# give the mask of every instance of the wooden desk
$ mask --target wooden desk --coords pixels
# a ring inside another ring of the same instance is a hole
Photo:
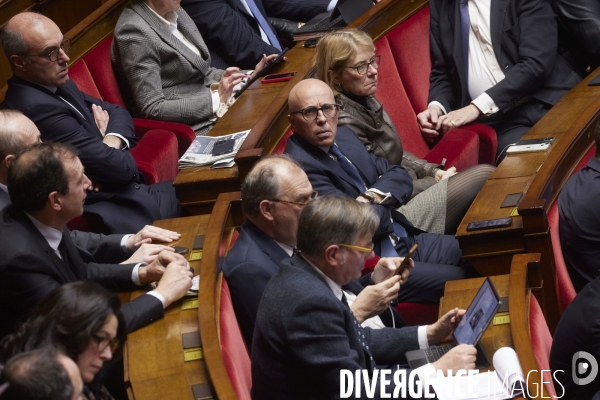
[[[551,137],[555,139],[549,150],[544,152],[508,155],[489,178],[462,221],[456,235],[464,255],[482,275],[487,276],[509,273],[512,255],[526,253],[541,253],[541,263],[539,280],[543,282],[543,292],[539,299],[546,316],[550,330],[554,331],[560,315],[556,294],[554,261],[546,214],[574,169],[593,144],[595,128],[599,121],[600,113],[600,88],[596,86],[588,87],[587,82],[600,73],[599,68],[566,95],[525,135],[524,139]],[[466,228],[469,222],[508,217],[512,215],[512,225],[507,228],[468,232]],[[523,192],[524,196],[518,207],[499,208],[507,194]]]
[[[199,331],[198,312],[197,308],[181,310],[183,300],[179,300],[165,310],[165,317],[129,335],[124,351],[125,379],[128,389],[130,399],[147,400],[182,400],[186,399],[195,400],[190,386],[210,381],[204,360],[184,362],[181,334]],[[174,244],[192,249],[195,236],[205,234],[209,218],[209,214],[190,217],[158,221],[153,225],[179,232],[182,236],[180,240]],[[193,261],[189,264],[194,268],[196,276],[200,271],[201,261]],[[144,294],[143,290],[131,293],[132,299]]]
[[[287,60],[276,65],[270,73],[297,71],[296,77],[289,82],[262,84],[259,79],[247,90],[240,97],[223,118],[218,121],[208,134],[210,136],[219,136],[254,128],[260,118],[269,115],[270,122],[278,121],[287,123],[287,98],[290,88],[304,78],[313,67],[314,48],[304,48],[300,42],[286,54]],[[186,208],[191,214],[209,213],[219,193],[237,191],[240,187],[238,166],[234,164],[232,168],[212,170],[207,166],[181,170],[174,181],[174,185],[177,191],[182,207]],[[253,140],[248,137],[241,150],[248,148]],[[281,97],[285,97],[285,109],[281,108]],[[278,105],[271,108],[272,102]],[[274,114],[279,114],[279,118],[275,118]]]

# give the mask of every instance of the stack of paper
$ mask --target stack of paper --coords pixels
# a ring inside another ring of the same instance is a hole
[[[223,136],[197,136],[188,149],[179,161],[179,168],[183,169],[188,168],[206,165],[211,165],[220,160],[233,158],[243,143],[250,130],[240,132]]]

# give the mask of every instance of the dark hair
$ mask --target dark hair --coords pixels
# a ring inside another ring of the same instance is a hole
[[[368,233],[372,236],[380,223],[378,217],[369,205],[348,197],[332,196],[323,196],[312,200],[303,210],[298,221],[297,247],[302,253],[313,256],[319,256],[329,245],[342,243],[352,244],[359,235]]]
[[[63,195],[68,194],[69,188],[69,180],[64,165],[64,159],[75,159],[78,151],[71,145],[60,143],[40,143],[24,149],[18,153],[8,169],[7,185],[11,200],[13,204],[25,211],[38,211],[43,209],[50,193],[56,191]]]
[[[70,400],[74,389],[68,373],[58,359],[59,354],[57,350],[50,347],[46,347],[22,353],[10,359],[6,364],[0,378],[1,383],[8,383],[8,387],[0,396],[0,400],[41,400]]]
[[[243,209],[247,216],[252,217],[256,216],[260,211],[260,203],[264,200],[274,199],[280,196],[280,183],[277,177],[277,171],[285,165],[289,167],[296,167],[301,170],[300,164],[289,156],[283,154],[281,155],[272,155],[264,158],[257,162],[246,177],[241,188],[242,205]]]
[[[0,343],[0,350],[4,360],[22,352],[32,350],[47,345],[54,346],[75,361],[89,344],[93,336],[105,325],[107,318],[111,315],[115,315],[118,321],[117,337],[123,343],[126,335],[125,324],[120,308],[120,301],[117,295],[109,292],[94,282],[86,282],[80,281],[65,284],[55,289],[39,302],[27,320],[19,328],[16,332],[4,338]]]
[[[0,30],[0,41],[2,45],[3,50],[9,62],[12,69],[13,67],[12,63],[9,58],[13,55],[24,55],[28,53],[28,48],[23,36],[20,31],[8,29],[8,21]]]

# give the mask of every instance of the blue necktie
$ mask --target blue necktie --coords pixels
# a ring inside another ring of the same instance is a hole
[[[350,308],[345,295],[342,291],[342,297],[341,302],[349,309],[357,331],[358,339],[362,347],[370,361],[374,363],[373,357],[368,345],[366,344],[365,339],[366,339],[365,334],[363,327],[359,324]]]
[[[336,144],[334,144],[329,148],[329,153],[333,155],[337,158],[338,163],[342,169],[346,172],[351,179],[354,186],[362,193],[366,191],[366,187],[357,169],[342,153]]]
[[[397,257],[399,256],[396,250],[389,237],[382,237],[381,242],[381,257]],[[408,236],[406,231],[404,227],[399,223],[394,221],[393,226],[394,233],[397,238],[402,238]]]
[[[282,49],[278,40],[274,32],[271,27],[265,19],[261,12],[258,8],[254,0],[245,0],[250,9],[254,17],[257,21],[260,26],[266,34],[272,46],[276,48],[281,52]]]
[[[470,24],[470,20],[468,6],[468,0],[459,0],[459,6],[461,22],[461,30],[463,53],[463,61],[465,72],[465,82],[467,82],[467,90],[468,88],[468,74],[469,66],[468,62],[469,58],[469,46]]]

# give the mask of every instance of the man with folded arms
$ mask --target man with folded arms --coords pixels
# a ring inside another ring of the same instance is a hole
[[[72,146],[58,143],[41,143],[30,147],[16,156],[9,167],[7,185],[12,204],[0,211],[0,252],[3,256],[0,262],[0,318],[3,336],[11,331],[18,320],[26,318],[32,307],[51,290],[64,283],[81,280],[93,280],[110,290],[127,291],[158,281],[156,289],[124,305],[123,311],[129,333],[163,316],[165,307],[183,296],[191,286],[191,273],[187,262],[183,257],[168,251],[163,251],[149,264],[142,263],[122,265],[99,264],[86,252],[80,251],[71,240],[66,224],[71,219],[82,214],[87,191],[91,183],[83,171],[83,167]]]

